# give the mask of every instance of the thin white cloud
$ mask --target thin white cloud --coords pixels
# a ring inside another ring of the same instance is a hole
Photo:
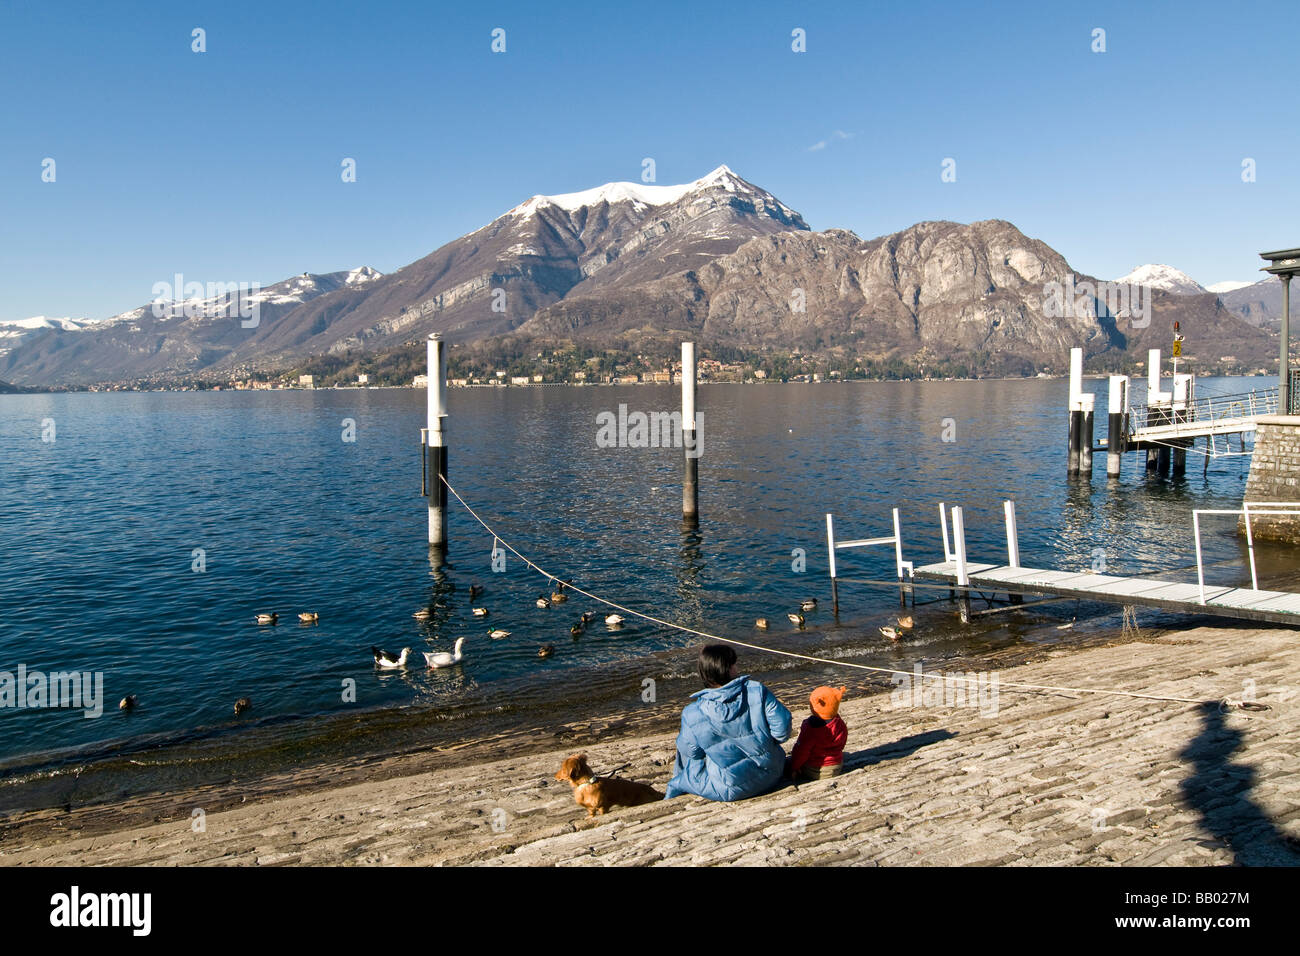
[[[809,147],[807,151],[813,152],[822,150],[835,141],[839,141],[852,139],[854,135],[841,130],[835,130],[829,137],[816,143]]]

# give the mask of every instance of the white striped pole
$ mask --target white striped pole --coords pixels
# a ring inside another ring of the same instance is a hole
[[[1107,478],[1119,478],[1121,474],[1122,458],[1125,448],[1127,434],[1124,425],[1129,383],[1129,377],[1120,375],[1111,375],[1109,382],[1108,409],[1108,431]]]
[[[444,345],[436,333],[428,337],[427,347],[428,367],[427,403],[427,428],[428,444],[426,489],[428,493],[428,539],[430,547],[445,548],[447,541],[447,488],[444,480],[447,468],[446,421],[446,358]]]
[[[682,342],[682,428],[685,451],[683,493],[683,520],[692,524],[698,521],[698,444],[696,414],[696,389],[697,369],[694,342]]]
[[[1070,373],[1068,406],[1069,410],[1067,474],[1073,476],[1080,472],[1080,449],[1083,430],[1083,413],[1081,405],[1083,350],[1077,347],[1070,350]]]

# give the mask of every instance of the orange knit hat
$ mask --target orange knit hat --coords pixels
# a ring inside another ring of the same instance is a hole
[[[810,696],[811,709],[816,715],[824,720],[828,721],[837,716],[840,702],[847,689],[843,686],[836,688],[828,686],[822,686],[814,690]]]

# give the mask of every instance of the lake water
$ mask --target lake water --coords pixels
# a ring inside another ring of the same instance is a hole
[[[186,754],[179,766],[256,745],[269,766],[292,757],[290,742],[362,724],[401,727],[394,714],[420,722],[422,746],[453,730],[459,717],[542,720],[557,703],[634,707],[645,676],[690,692],[694,636],[635,621],[616,631],[596,624],[574,641],[569,625],[593,603],[579,597],[544,612],[532,604],[548,583],[510,555],[504,574],[491,569],[492,539],[452,500],[448,566],[433,568],[427,550],[418,443],[426,407],[423,390],[0,395],[0,670],[102,672],[106,710],[95,720],[77,710],[0,708],[0,791],[102,761],[144,766],[150,754]],[[833,511],[841,538],[888,535],[891,507],[901,508],[906,558],[919,564],[942,559],[937,503],[963,504],[972,559],[1003,557],[1002,500],[1016,499],[1023,562],[1081,570],[1104,558],[1108,572],[1155,573],[1193,566],[1192,507],[1239,507],[1250,458],[1216,458],[1203,479],[1201,455],[1190,455],[1185,480],[1149,478],[1130,454],[1120,483],[1107,483],[1103,454],[1089,483],[1065,476],[1065,380],[702,386],[699,528],[681,526],[681,450],[596,447],[600,412],[673,410],[680,397],[675,387],[461,389],[450,392],[450,482],[506,540],[540,564],[589,590],[674,622],[733,638],[890,667],[959,657],[979,648],[1076,639],[1055,625],[1081,612],[1072,602],[961,626],[946,602],[918,608],[917,637],[907,645],[891,646],[876,631],[897,612],[897,590],[845,584],[839,623],[829,613],[824,514]],[[1244,581],[1244,551],[1227,520],[1207,527],[1206,558],[1214,581]],[[893,578],[891,549],[840,555],[843,576]],[[423,667],[421,651],[447,649],[466,636],[464,664],[437,672]],[[378,672],[370,646],[414,651],[406,671]],[[1294,574],[1285,554],[1260,554],[1264,587]],[[798,663],[745,651],[744,668],[762,676]],[[802,632],[785,620],[801,598],[821,601]],[[1270,380],[1202,380],[1199,391],[1235,392]],[[473,581],[485,586],[486,621],[471,617],[467,591]],[[1098,606],[1093,627],[1116,627],[1119,611]],[[440,605],[428,626],[411,615],[432,601]],[[255,613],[278,611],[278,627],[256,626]],[[251,696],[254,710],[236,719],[231,704]],[[299,626],[298,611],[317,611],[319,625]],[[116,709],[126,693],[140,702],[130,715]],[[488,627],[509,629],[509,639],[490,640]],[[795,572],[796,548],[806,554],[806,572]],[[773,623],[766,635],[752,627],[760,615]],[[1106,383],[1090,381],[1101,410]]]

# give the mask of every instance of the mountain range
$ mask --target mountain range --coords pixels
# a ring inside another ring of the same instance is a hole
[[[923,364],[956,356],[970,357],[980,372],[1022,374],[1063,367],[1072,345],[1119,365],[1127,351],[1168,344],[1174,318],[1183,322],[1184,352],[1204,362],[1266,363],[1274,349],[1263,317],[1265,302],[1253,286],[1216,296],[1170,267],[1146,267],[1156,318],[1148,324],[1131,322],[1090,300],[1062,315],[1050,314],[1044,291],[1054,283],[1097,281],[1074,271],[1058,252],[1005,221],[922,222],[894,234],[865,240],[844,229],[813,231],[796,211],[722,165],[699,180],[678,186],[617,182],[576,193],[532,196],[486,225],[385,276],[370,268],[293,277],[256,292],[257,322],[240,322],[219,298],[191,298],[180,316],[147,304],[103,322],[39,319],[0,327],[0,379],[31,386],[231,377],[285,369],[320,356],[381,352],[417,343],[434,331],[453,343],[513,342],[632,349],[686,339],[741,350],[792,350]],[[1246,306],[1245,318],[1227,303],[1236,295]]]

